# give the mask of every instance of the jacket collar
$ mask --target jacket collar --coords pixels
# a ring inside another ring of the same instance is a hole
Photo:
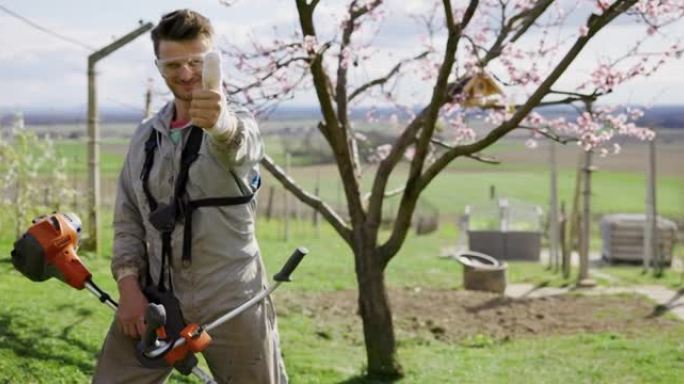
[[[174,102],[170,100],[154,117],[152,123],[153,128],[165,135],[168,135],[170,128],[170,123],[174,113]]]

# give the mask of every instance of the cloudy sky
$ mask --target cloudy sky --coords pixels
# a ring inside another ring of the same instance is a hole
[[[250,33],[257,34],[271,33],[273,25],[281,31],[290,31],[296,19],[294,1],[278,0],[244,0],[231,7],[222,6],[218,0],[118,0],[114,1],[94,0],[0,0],[0,80],[4,92],[0,92],[0,111],[12,111],[28,109],[80,109],[86,106],[86,58],[92,51],[44,32],[9,14],[8,10],[46,28],[96,49],[100,48],[137,27],[139,20],[156,22],[162,14],[177,8],[190,7],[210,17],[220,37],[238,43],[246,41]],[[97,65],[100,106],[142,109],[143,97],[148,79],[152,79],[158,91],[157,104],[169,97],[164,92],[163,83],[154,66],[149,33],[112,54]],[[607,100],[614,103],[675,104],[684,103],[684,62],[680,60],[667,64],[656,76],[629,84]],[[642,33],[643,28],[627,22],[612,26],[600,35],[573,66],[576,76],[585,76],[606,53],[630,43]],[[391,49],[398,55],[409,46],[420,43],[418,39],[411,40],[406,36],[412,31],[407,18],[400,18],[390,11],[387,16],[383,33],[376,41]],[[417,11],[425,7],[425,0],[397,1],[404,10]],[[670,42],[684,36],[684,27],[681,22],[665,31]],[[334,14],[336,6],[346,2],[335,0],[322,2],[321,14]],[[576,31],[584,17],[569,19],[568,30]],[[312,103],[311,96],[295,99],[294,104],[305,105]],[[573,76],[565,77],[566,82],[574,81]]]

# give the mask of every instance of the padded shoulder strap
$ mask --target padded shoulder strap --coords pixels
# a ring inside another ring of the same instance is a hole
[[[144,193],[147,199],[151,211],[154,211],[157,207],[157,202],[150,192],[148,185],[148,180],[154,161],[154,153],[158,144],[159,132],[152,128],[150,135],[145,143],[145,159],[141,173],[142,184]]]
[[[188,178],[189,169],[191,165],[198,157],[198,153],[200,149],[204,135],[202,129],[193,125],[190,128],[190,135],[183,149],[181,160],[181,166],[176,184],[175,185],[174,195],[176,199],[183,197],[185,190]]]

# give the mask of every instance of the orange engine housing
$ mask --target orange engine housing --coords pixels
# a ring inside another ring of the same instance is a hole
[[[68,223],[66,218],[61,213],[56,213],[38,221],[26,232],[34,237],[43,249],[47,263],[51,264],[61,272],[63,280],[71,286],[78,289],[84,289],[85,283],[91,279],[92,275],[85,267],[75,252],[78,246],[79,236],[75,229]]]

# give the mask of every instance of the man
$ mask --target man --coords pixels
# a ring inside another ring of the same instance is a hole
[[[178,301],[183,318],[189,323],[207,324],[257,294],[266,284],[266,275],[254,234],[255,204],[253,196],[259,185],[258,163],[263,155],[263,147],[256,123],[249,114],[229,105],[219,87],[208,89],[203,85],[202,70],[207,53],[212,50],[213,30],[208,18],[189,10],[180,10],[166,14],[152,32],[156,64],[175,98],[154,116],[141,124],[133,135],[119,181],[114,218],[114,241],[111,267],[119,292],[119,307],[102,349],[93,379],[93,383],[163,383],[172,368],[153,369],[143,367],[134,356],[135,345],[145,330],[144,316],[150,287],[173,294]],[[215,379],[221,383],[283,383],[287,381],[279,354],[274,311],[268,299],[211,331],[212,343],[202,352]],[[183,171],[184,149],[197,142],[196,156]],[[209,198],[223,198],[223,203],[193,207],[189,203]]]

